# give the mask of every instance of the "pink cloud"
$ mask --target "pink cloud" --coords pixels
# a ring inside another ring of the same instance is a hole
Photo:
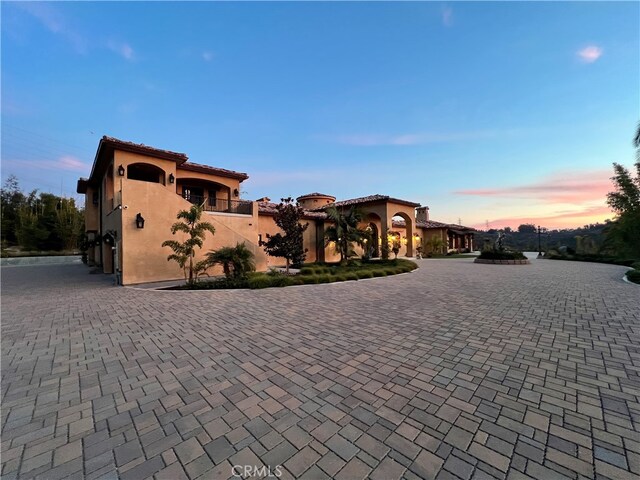
[[[611,172],[607,170],[598,170],[587,172],[561,172],[550,175],[536,182],[522,185],[487,189],[470,189],[453,192],[454,194],[487,197],[504,197],[520,199],[535,200],[545,203],[558,203],[581,204],[588,201],[605,199],[607,193],[613,188],[610,180]]]
[[[503,228],[507,226],[515,228],[522,224],[531,224],[540,225],[549,228],[560,228],[579,227],[589,223],[602,222],[607,219],[611,219],[615,216],[607,206],[591,206],[573,211],[558,211],[551,215],[533,216],[507,217],[488,221],[490,228]],[[486,227],[486,222],[471,225],[475,228],[484,230]]]
[[[602,56],[603,52],[602,48],[594,45],[590,45],[578,51],[577,54],[584,63],[592,63],[598,60]]]

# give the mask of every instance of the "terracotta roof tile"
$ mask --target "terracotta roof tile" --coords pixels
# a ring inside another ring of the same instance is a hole
[[[336,197],[332,195],[325,194],[317,192],[312,192],[314,193],[310,193],[297,197],[297,199],[303,199],[311,197],[327,197],[332,198],[335,200]]]
[[[315,209],[313,210],[323,210],[329,207],[341,207],[362,204],[370,203],[380,201],[386,201],[416,207],[421,205],[418,203],[412,202],[405,200],[395,198],[385,195],[376,194],[373,195],[340,201],[331,203]]]
[[[277,203],[269,202],[262,202],[258,201],[258,210],[259,214],[268,215],[274,215],[277,210]],[[321,220],[326,219],[326,214],[323,212],[308,210],[304,210],[304,218],[315,219]]]
[[[241,181],[248,179],[250,177],[245,173],[239,172],[216,167],[212,167],[210,166],[189,161],[178,166],[177,168],[181,170],[193,171],[203,173],[208,173],[225,177],[237,179]]]
[[[148,146],[144,144],[121,140],[114,137],[106,136],[106,135],[102,137],[102,143],[106,143],[124,150],[130,150],[142,153],[145,153],[152,156],[158,156],[161,158],[171,157],[178,162],[182,163],[188,161],[188,156],[184,153],[180,153]]]

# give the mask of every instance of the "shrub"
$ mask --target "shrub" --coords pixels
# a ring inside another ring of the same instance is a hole
[[[384,269],[387,275],[394,275],[401,272],[397,270],[398,269],[391,267],[387,267],[389,268]]]
[[[350,281],[359,279],[359,275],[357,273],[353,272],[349,272],[343,276],[344,278],[344,280],[348,280]]]
[[[362,279],[373,278],[373,272],[371,271],[362,271],[354,274],[359,278],[357,279]]]
[[[272,277],[266,276],[256,276],[250,277],[247,282],[250,289],[258,289],[267,288],[272,286]]]
[[[317,283],[330,283],[332,280],[331,276],[328,274],[321,274],[316,277],[317,279]]]
[[[502,251],[482,251],[478,258],[482,259],[493,260],[523,260],[527,258],[522,252],[516,251],[509,251],[506,250]]]
[[[636,270],[640,270],[640,261],[637,261],[635,262],[631,265],[630,266]]]
[[[371,273],[373,273],[373,277],[380,277],[387,276],[387,274],[385,270],[375,270]]]
[[[349,274],[338,274],[336,273],[334,277],[334,281],[339,282],[348,280],[348,278]]]
[[[632,270],[629,270],[626,274],[627,279],[632,282],[635,283],[640,284],[640,270],[634,270],[636,269]]]
[[[317,275],[312,275],[304,277],[303,278],[304,284],[315,284],[319,283],[318,278],[320,277]]]
[[[303,267],[300,271],[300,275],[312,275],[314,274],[316,270],[315,267],[306,266],[308,267]]]

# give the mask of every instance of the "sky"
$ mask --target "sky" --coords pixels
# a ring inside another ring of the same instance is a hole
[[[640,115],[640,2],[477,2],[337,3],[87,2],[25,3],[2,2],[1,176],[17,175],[21,187],[75,197],[76,179],[88,176],[100,138],[104,135],[184,153],[194,162],[245,172],[251,177],[242,184],[242,198],[278,198],[320,192],[344,199],[380,193],[429,205],[431,219],[483,228],[515,227],[524,222],[555,228],[575,227],[615,217],[605,204],[606,193],[612,190],[612,162],[632,167],[635,157],[632,140]]]

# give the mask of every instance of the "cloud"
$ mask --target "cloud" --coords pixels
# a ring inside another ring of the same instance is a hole
[[[577,54],[580,58],[582,62],[587,63],[592,63],[598,60],[602,56],[603,52],[602,48],[594,45],[590,45],[578,51]]]
[[[107,43],[107,47],[129,61],[135,61],[135,53],[132,47],[128,43],[122,42],[118,42],[111,40]]]
[[[20,167],[30,167],[35,169],[54,170],[58,170],[77,172],[88,172],[92,166],[85,163],[73,156],[69,155],[64,155],[55,160],[20,160],[10,159],[2,162],[10,165],[14,165]]]
[[[614,215],[608,207],[600,205],[595,205],[569,211],[556,211],[549,215],[531,216],[507,217],[492,220],[488,220],[490,228],[501,228],[508,226],[515,228],[522,224],[531,224],[540,225],[549,228],[561,228],[578,227],[590,223],[600,222],[614,217]],[[484,230],[486,227],[486,222],[482,222],[471,226],[471,227]]]
[[[354,146],[405,146],[447,142],[464,141],[492,138],[515,132],[515,130],[511,131],[477,131],[440,133],[434,132],[411,133],[391,135],[387,134],[359,134],[337,135],[318,135],[313,138],[340,144]]]
[[[15,2],[17,6],[39,21],[42,25],[52,33],[61,36],[72,44],[77,53],[86,53],[87,49],[86,40],[78,33],[68,26],[64,17],[59,10],[53,8],[52,4],[41,2]]]
[[[204,51],[202,54],[202,57],[204,61],[209,62],[214,59],[214,55],[212,52],[208,51]]]
[[[453,24],[453,10],[451,7],[445,6],[442,10],[441,12],[442,24],[447,27],[451,27]]]
[[[558,203],[581,204],[587,201],[603,200],[612,187],[609,170],[597,170],[588,172],[557,172],[532,183],[513,186],[484,189],[471,189],[455,191],[453,194],[486,197],[505,197],[517,199],[536,200],[543,203]]]

